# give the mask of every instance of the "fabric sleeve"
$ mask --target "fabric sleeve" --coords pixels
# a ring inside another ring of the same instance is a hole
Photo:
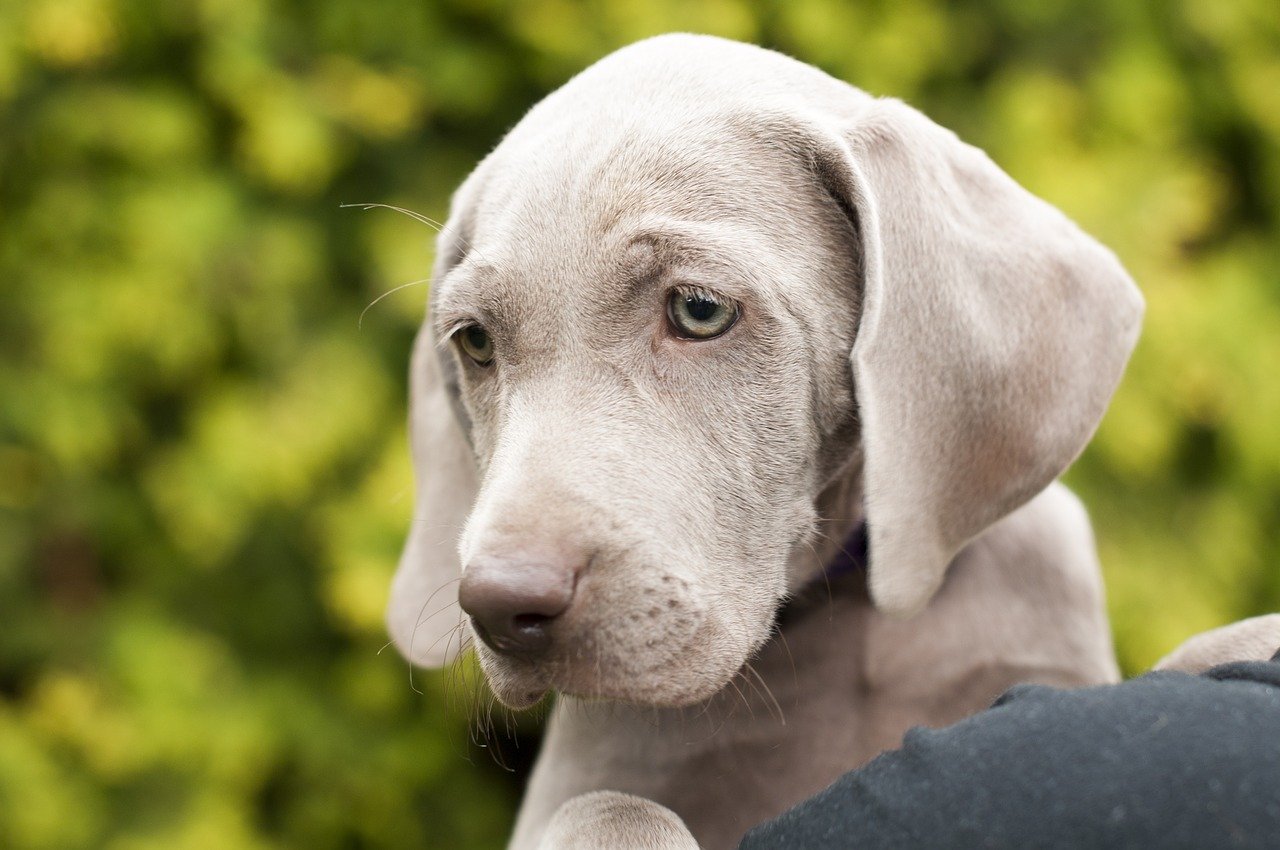
[[[1280,847],[1280,662],[1240,662],[1212,669],[1202,676],[1171,672],[1154,672],[1118,685],[1062,691],[1042,686],[1018,686],[1007,693],[990,709],[942,730],[916,728],[907,733],[900,749],[885,753],[784,814],[749,831],[740,850],[771,848],[1132,848]]]

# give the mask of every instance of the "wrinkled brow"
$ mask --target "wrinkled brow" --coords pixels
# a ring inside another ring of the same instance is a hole
[[[681,222],[677,224],[666,224],[660,229],[645,229],[631,237],[624,252],[624,270],[627,275],[629,293],[634,294],[663,280],[683,280],[706,284],[728,296],[745,296],[758,285],[757,276],[749,260],[750,252],[748,239],[717,225]]]
[[[489,263],[473,261],[469,257],[449,271],[433,286],[434,290],[431,294],[431,318],[438,339],[442,341],[462,326],[475,321],[484,321],[498,312],[501,306],[501,293],[495,288],[484,283],[500,280],[502,275],[499,268]]]
[[[653,288],[664,283],[688,283],[705,287],[734,298],[748,298],[757,288],[757,274],[749,260],[749,240],[718,225],[684,222],[662,223],[661,227],[646,227],[632,232],[618,241],[602,272],[618,282],[617,297],[624,301],[639,299]],[[513,279],[514,271],[468,258],[445,275],[437,284],[433,294],[432,319],[438,339],[443,340],[464,325],[474,322],[488,325],[502,315],[504,298],[511,294],[510,287],[520,284]]]

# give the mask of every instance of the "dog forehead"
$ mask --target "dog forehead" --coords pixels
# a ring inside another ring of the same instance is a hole
[[[478,224],[521,231],[524,239],[547,230],[569,239],[574,224],[606,229],[637,207],[657,204],[676,214],[723,214],[716,204],[741,206],[766,185],[785,144],[767,144],[768,127],[816,109],[827,111],[834,103],[865,103],[867,95],[819,71],[775,52],[713,37],[673,34],[645,40],[606,56],[536,104],[479,166]]]
[[[780,213],[773,200],[787,197],[777,163],[763,162],[758,151],[749,151],[750,141],[698,127],[667,128],[609,126],[593,136],[547,137],[497,153],[476,200],[466,261],[443,282],[442,291],[486,292],[511,306],[518,300],[529,315],[594,296],[612,302],[635,296],[642,285],[667,275],[686,273],[702,280],[727,273],[741,281],[746,259],[764,251]],[[773,260],[762,256],[755,266],[766,265]]]
[[[737,130],[734,122],[722,116],[664,115],[641,121],[631,114],[602,112],[562,132],[508,137],[485,163],[482,187],[477,199],[474,239],[504,241],[526,253],[591,255],[593,248],[613,245],[627,231],[645,228],[641,222],[659,217],[709,221],[747,220],[760,202],[761,181],[775,179],[776,166],[757,142]]]

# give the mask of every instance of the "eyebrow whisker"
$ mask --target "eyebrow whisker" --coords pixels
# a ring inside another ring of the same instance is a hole
[[[339,204],[339,208],[358,208],[366,211],[374,209],[386,209],[400,213],[429,226],[440,232],[446,229],[446,225],[426,215],[399,206],[383,203],[366,202],[362,203],[345,203]],[[459,237],[462,242],[467,242]]]
[[[364,202],[360,203],[339,203],[339,209],[355,208],[365,211],[376,209],[385,209],[399,213],[428,226],[442,234],[445,230],[450,229],[449,225],[424,214],[397,205],[375,202]],[[363,318],[370,309],[383,299],[392,294],[408,287],[431,282],[431,277],[398,286],[381,294],[365,307],[358,318],[357,327],[362,327]],[[471,242],[454,229],[454,236],[463,246],[469,254],[473,254],[483,262],[484,258]]]
[[[400,213],[430,227],[442,234],[450,226],[424,214],[395,205],[375,202],[365,202],[361,203],[339,203],[339,209],[356,208],[366,211],[374,209],[385,209]],[[473,244],[459,233],[454,233],[455,238],[466,248],[468,253],[474,253],[483,261],[484,259],[476,249]]]
[[[372,308],[382,300],[399,291],[413,286],[430,283],[431,278],[425,278],[406,283],[395,287],[381,294],[368,304],[361,313],[358,319],[357,324],[358,329],[362,328],[363,319],[370,309]]]

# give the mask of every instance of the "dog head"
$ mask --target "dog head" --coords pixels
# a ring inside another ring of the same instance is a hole
[[[692,704],[718,691],[768,638],[779,602],[822,569],[814,551],[830,551],[817,520],[867,521],[871,599],[886,613],[909,615],[929,602],[954,554],[970,539],[1044,489],[1081,451],[1102,415],[1138,334],[1142,300],[1115,257],[1050,206],[1025,192],[981,153],[898,101],[875,99],[800,63],[765,50],[706,37],[666,36],[631,46],[599,62],[532,109],[459,189],[439,241],[428,320],[420,333],[411,366],[412,445],[419,490],[412,528],[393,587],[388,624],[398,647],[417,664],[439,664],[460,647],[465,618],[494,691],[508,705],[525,705],[549,690],[655,704]]]

